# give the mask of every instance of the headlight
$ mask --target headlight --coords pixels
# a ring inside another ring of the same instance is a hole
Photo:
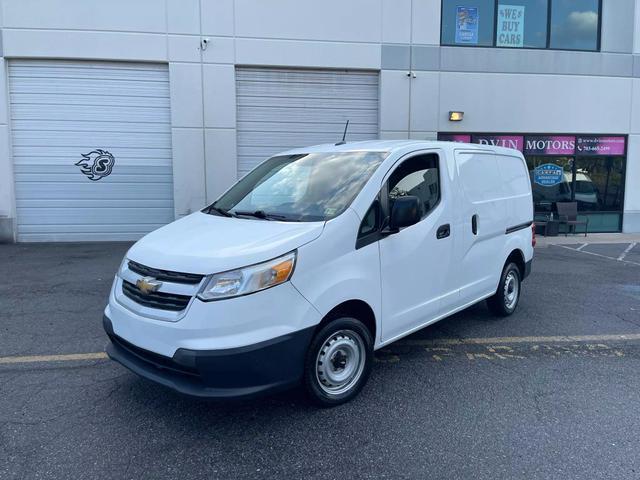
[[[128,268],[128,259],[126,255],[125,255],[116,273],[116,276],[122,277],[122,273]]]
[[[239,269],[216,274],[209,276],[206,283],[199,293],[198,298],[204,301],[216,300],[250,294],[281,284],[289,280],[294,269],[296,258],[296,252],[294,251],[273,260]]]

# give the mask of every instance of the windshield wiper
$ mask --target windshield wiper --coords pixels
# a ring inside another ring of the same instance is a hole
[[[273,214],[267,213],[262,210],[258,210],[254,211],[237,211],[231,212],[237,216],[248,216],[260,219],[267,220],[283,220],[292,221],[291,219],[283,215]]]
[[[216,206],[212,205],[207,209],[207,213],[211,215],[211,212],[215,212],[223,216],[228,217],[234,217],[235,215],[226,210]]]

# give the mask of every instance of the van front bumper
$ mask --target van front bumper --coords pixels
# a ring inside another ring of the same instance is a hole
[[[115,334],[111,320],[105,315],[103,319],[103,326],[111,341],[106,350],[109,357],[138,375],[184,394],[200,398],[229,399],[247,398],[286,389],[296,385],[302,378],[305,354],[314,332],[314,326],[252,345],[235,348],[216,350],[196,350],[181,348],[177,349],[171,358],[136,346]]]

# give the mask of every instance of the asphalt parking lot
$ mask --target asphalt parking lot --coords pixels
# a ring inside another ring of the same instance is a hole
[[[430,478],[465,479],[640,478],[640,245],[620,244],[549,246],[537,249],[532,276],[526,281],[518,312],[508,319],[493,318],[482,303],[379,351],[371,380],[355,402],[325,411],[309,406],[299,391],[237,404],[216,404],[185,398],[139,378],[100,355],[107,341],[101,326],[101,316],[113,274],[129,244],[112,244],[39,244],[0,245],[0,479],[28,478]],[[44,355],[93,354],[76,361]]]

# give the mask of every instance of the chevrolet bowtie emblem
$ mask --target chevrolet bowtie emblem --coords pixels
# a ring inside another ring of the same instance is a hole
[[[136,286],[142,293],[147,294],[157,291],[161,286],[163,282],[159,281],[152,277],[144,277],[136,280]]]

